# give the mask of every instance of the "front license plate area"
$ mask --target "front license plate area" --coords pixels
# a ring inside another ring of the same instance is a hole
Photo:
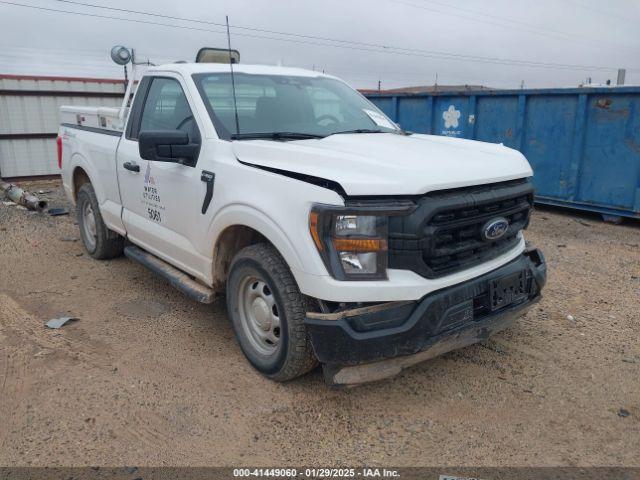
[[[504,276],[489,282],[491,312],[492,311],[498,310],[520,301],[527,297],[527,280],[526,271],[524,270]]]

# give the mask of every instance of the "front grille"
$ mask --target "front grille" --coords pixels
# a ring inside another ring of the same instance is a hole
[[[419,198],[416,209],[409,215],[391,218],[389,224],[389,268],[406,269],[411,270],[427,278],[436,278],[462,270],[495,258],[516,245],[518,241],[518,232],[527,227],[533,202],[533,189],[529,181],[523,179],[514,181],[431,193]],[[510,224],[503,236],[493,241],[484,240],[482,233],[488,222],[499,217],[505,218]]]

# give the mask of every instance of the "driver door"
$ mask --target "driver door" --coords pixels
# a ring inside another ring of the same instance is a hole
[[[164,75],[160,77],[148,77],[143,80],[138,90],[127,128],[127,134],[120,144],[117,156],[117,169],[123,208],[122,218],[129,239],[136,244],[193,275],[200,274],[202,262],[193,245],[192,238],[201,200],[200,196],[200,174],[195,167],[196,161],[191,165],[142,159],[139,153],[138,138],[140,132],[146,130],[187,131],[191,142],[201,143],[200,129],[192,105],[178,76]]]

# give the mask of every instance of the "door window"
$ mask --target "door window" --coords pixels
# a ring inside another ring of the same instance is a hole
[[[177,80],[169,78],[154,78],[150,86],[143,109],[140,127],[140,131],[153,130],[182,130],[188,133],[191,141],[197,141],[198,134],[197,126],[183,90],[180,84]]]

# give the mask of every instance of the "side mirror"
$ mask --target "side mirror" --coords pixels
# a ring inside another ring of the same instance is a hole
[[[144,159],[149,160],[167,162],[173,162],[188,165],[193,165],[197,159],[200,148],[200,143],[190,143],[188,133],[180,130],[163,130],[161,131],[140,131],[138,140],[140,157]]]

